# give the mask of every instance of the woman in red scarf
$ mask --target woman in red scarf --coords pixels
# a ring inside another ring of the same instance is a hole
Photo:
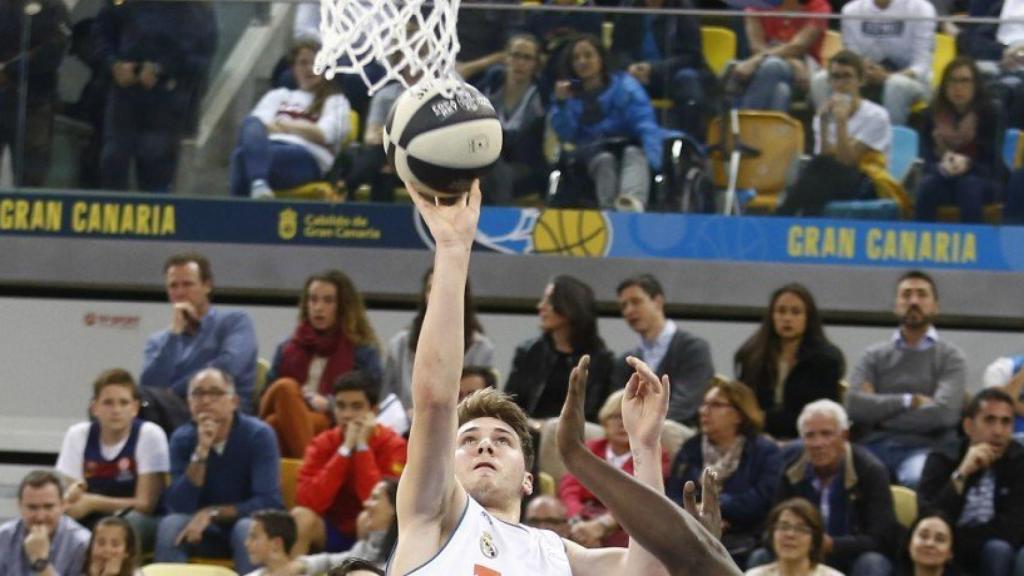
[[[302,458],[306,446],[313,437],[331,426],[331,387],[340,376],[356,369],[366,372],[379,379],[381,375],[381,364],[376,335],[368,319],[362,297],[345,274],[337,270],[330,270],[307,278],[301,297],[299,323],[292,335],[278,347],[266,381],[271,383],[260,401],[260,415],[277,433],[282,457]]]

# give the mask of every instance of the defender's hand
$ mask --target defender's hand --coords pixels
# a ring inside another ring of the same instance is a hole
[[[696,501],[696,487],[692,481],[688,481],[684,486],[684,508],[701,523],[704,528],[718,539],[722,535],[722,520],[718,497],[719,489],[717,475],[709,468],[705,468],[701,476],[702,495],[699,507]]]
[[[588,377],[590,359],[589,355],[584,355],[572,371],[570,376],[568,393],[559,420],[556,436],[556,442],[560,455],[564,458],[568,455],[581,450],[586,450],[584,443],[584,435],[585,419],[584,415],[585,395],[585,387]]]

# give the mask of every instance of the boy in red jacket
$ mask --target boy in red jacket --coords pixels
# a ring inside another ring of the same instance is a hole
[[[316,436],[307,447],[299,473],[296,500],[298,505],[290,511],[297,523],[298,537],[292,551],[296,555],[306,555],[310,550],[345,551],[356,541],[356,519],[375,485],[385,476],[399,477],[406,462],[406,441],[390,428],[375,422],[381,385],[368,374],[354,370],[339,378],[333,387],[334,417],[336,426]]]

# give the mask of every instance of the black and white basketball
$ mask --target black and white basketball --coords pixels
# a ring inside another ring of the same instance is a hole
[[[473,180],[487,173],[499,157],[502,145],[502,126],[491,103],[476,88],[460,83],[447,98],[438,86],[426,87],[413,86],[405,91],[396,101],[387,118],[383,133],[383,142],[386,155],[401,179],[423,193],[441,197],[456,197],[467,192]]]

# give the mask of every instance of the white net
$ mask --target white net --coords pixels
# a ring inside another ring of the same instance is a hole
[[[456,78],[454,71],[455,58],[460,48],[456,32],[456,19],[460,0],[434,0],[429,3],[424,0],[320,0],[322,47],[316,58],[314,68],[316,72],[330,78],[339,73],[358,74],[368,86],[370,95],[391,81],[397,80],[407,87],[414,83],[424,87],[439,85],[448,96]],[[374,81],[365,70],[374,61],[385,69],[384,76]]]

